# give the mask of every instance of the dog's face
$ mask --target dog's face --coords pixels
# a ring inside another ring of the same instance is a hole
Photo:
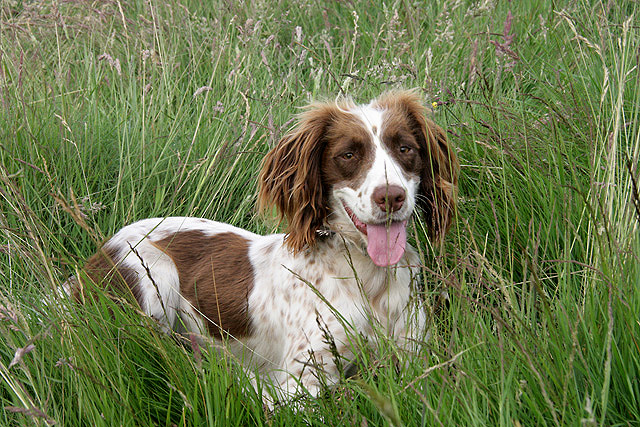
[[[330,123],[326,131],[326,145],[322,158],[322,180],[327,189],[330,213],[326,220],[329,228],[337,231],[351,240],[366,245],[368,253],[376,265],[385,266],[397,263],[403,254],[406,243],[406,226],[414,210],[422,166],[418,143],[411,132],[405,117],[393,111],[374,105],[352,107],[349,114]]]
[[[426,119],[419,97],[412,92],[397,92],[384,95],[367,105],[356,105],[349,101],[338,104],[313,104],[301,116],[297,127],[283,138],[266,157],[261,175],[260,203],[264,206],[274,203],[288,223],[288,244],[295,252],[315,243],[316,230],[326,227],[365,247],[375,265],[384,266],[396,264],[403,255],[406,242],[406,226],[417,205],[421,205],[433,238],[441,236],[447,229],[454,209],[457,162],[442,130]]]

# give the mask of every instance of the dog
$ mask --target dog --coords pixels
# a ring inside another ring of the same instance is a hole
[[[425,328],[425,314],[419,303],[412,304],[420,264],[416,250],[407,243],[407,224],[420,210],[432,241],[440,240],[450,226],[455,211],[458,162],[443,130],[426,117],[420,96],[414,91],[397,91],[385,93],[364,106],[346,98],[333,102],[310,104],[298,117],[297,124],[265,156],[260,173],[258,203],[262,211],[275,207],[286,228],[285,233],[262,236],[224,223],[199,218],[177,217],[144,219],[120,229],[85,265],[80,276],[66,283],[67,291],[81,300],[87,279],[107,289],[132,294],[141,309],[165,329],[211,337],[246,364],[274,382],[278,399],[288,399],[304,390],[315,397],[326,384],[336,383],[341,375],[333,353],[350,358],[349,329],[374,340],[379,329],[403,346],[422,335]],[[322,382],[317,369],[323,370]]]

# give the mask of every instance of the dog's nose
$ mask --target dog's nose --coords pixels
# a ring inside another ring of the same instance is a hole
[[[372,199],[377,206],[384,212],[395,212],[401,209],[406,197],[406,192],[402,187],[395,185],[389,185],[387,186],[381,186],[375,189],[372,195]]]

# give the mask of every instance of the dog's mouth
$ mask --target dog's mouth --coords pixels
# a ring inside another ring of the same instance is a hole
[[[404,253],[406,245],[406,232],[407,220],[401,221],[392,221],[389,223],[368,224],[363,222],[356,216],[352,210],[343,203],[344,208],[354,225],[367,239],[367,251],[374,264],[381,267],[391,266],[397,263],[402,257]]]

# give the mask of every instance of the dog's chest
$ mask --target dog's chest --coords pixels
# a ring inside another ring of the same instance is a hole
[[[271,245],[272,253],[261,252],[271,260],[265,260],[264,265],[271,265],[271,268],[256,268],[255,286],[249,298],[249,308],[253,336],[270,337],[274,342],[289,341],[299,335],[308,338],[311,342],[316,334],[328,332],[336,337],[345,338],[345,329],[351,328],[367,335],[373,332],[373,325],[377,324],[392,332],[409,298],[410,269],[405,267],[384,269],[375,267],[359,253],[352,253],[348,256],[341,252],[319,251],[303,256],[285,256]],[[272,263],[273,257],[281,259],[280,263]]]

